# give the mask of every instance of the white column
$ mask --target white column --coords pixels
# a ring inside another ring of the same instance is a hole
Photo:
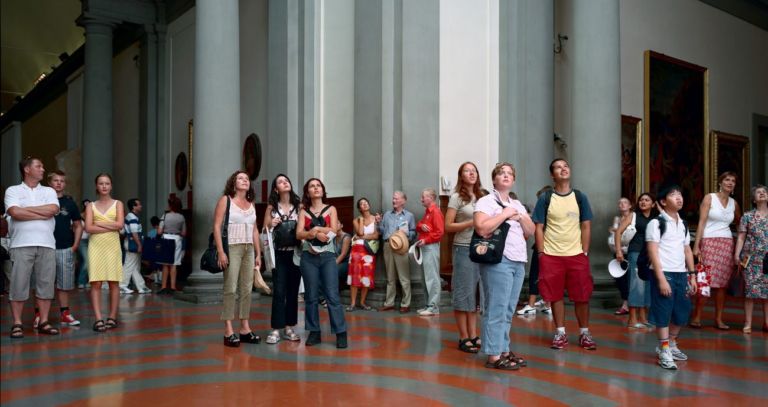
[[[572,135],[569,144],[574,187],[580,189],[588,195],[595,216],[592,222],[592,243],[590,251],[594,270],[607,275],[607,269],[596,265],[607,264],[610,256],[605,240],[608,229],[616,210],[616,203],[620,195],[620,65],[619,42],[619,3],[613,0],[593,0],[574,3],[572,18],[573,31],[568,40],[572,62],[571,92],[572,96]]]
[[[193,272],[189,279],[189,284],[178,297],[196,302],[208,302],[220,296],[221,275],[212,275],[199,269],[199,259],[208,244],[208,235],[212,229],[214,208],[228,177],[240,167],[240,125],[239,20],[237,0],[215,1],[207,0],[196,2],[195,71],[195,101],[193,167],[193,212],[195,233],[190,237],[193,254]],[[217,297],[216,286],[219,292]]]

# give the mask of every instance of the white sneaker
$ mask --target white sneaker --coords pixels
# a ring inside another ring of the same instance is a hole
[[[534,307],[539,308],[549,308],[547,307],[546,307],[546,303],[542,298],[534,303]]]
[[[148,288],[144,288],[146,289],[139,290],[138,293],[141,294],[148,294],[152,293],[152,290]]]
[[[536,308],[532,307],[531,306],[526,304],[524,307],[516,312],[517,315],[521,315],[536,314],[537,311]]]
[[[670,370],[677,370],[677,366],[674,361],[672,354],[670,350],[660,350],[659,351],[657,347],[658,353],[658,363],[662,368]]]
[[[434,316],[439,314],[439,312],[428,309],[425,309],[417,313],[421,316]]]
[[[129,294],[134,293],[134,290],[131,289],[126,287],[120,287],[120,293],[123,294]]]
[[[673,349],[671,346],[669,351],[671,356],[673,360],[678,361],[684,361],[688,360],[688,356],[679,349],[680,348],[674,347]],[[660,355],[662,351],[657,347],[656,349],[656,353]]]
[[[542,309],[541,308],[541,312],[545,314],[551,314],[552,312],[551,307],[546,307]]]
[[[417,310],[416,313],[419,314],[420,314],[428,309],[429,308],[421,308]]]

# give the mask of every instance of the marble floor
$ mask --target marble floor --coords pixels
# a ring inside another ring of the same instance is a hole
[[[708,326],[699,330],[685,329],[679,345],[691,358],[676,371],[666,371],[656,366],[654,332],[630,330],[610,310],[593,309],[591,329],[598,344],[596,352],[579,349],[572,307],[567,308],[571,347],[557,352],[548,348],[552,332],[551,317],[541,314],[531,317],[515,317],[512,328],[513,351],[528,358],[528,366],[512,373],[483,368],[484,357],[458,351],[453,314],[446,308],[440,316],[428,317],[392,312],[355,311],[347,314],[350,348],[339,351],[329,330],[327,313],[322,309],[323,344],[309,348],[300,343],[283,341],[278,344],[242,344],[239,349],[222,346],[222,324],[219,320],[220,306],[184,303],[166,296],[130,294],[121,296],[119,328],[100,335],[90,330],[93,319],[85,290],[74,294],[73,313],[84,322],[81,327],[64,327],[57,337],[39,335],[31,330],[32,309],[25,309],[25,339],[9,339],[11,320],[8,305],[2,307],[0,402],[4,407],[71,405],[116,406],[147,406],[310,405],[346,406],[415,404],[428,406],[565,405],[599,406],[620,405],[701,405],[712,406],[765,405],[768,401],[768,337],[756,322],[751,335],[741,333],[742,314],[738,300],[730,300],[726,319],[733,328],[728,332],[711,328],[711,309],[707,309]],[[254,303],[251,324],[263,338],[268,332],[271,299],[265,296]],[[297,331],[304,337],[302,310]],[[761,321],[762,313],[756,309],[755,321]]]

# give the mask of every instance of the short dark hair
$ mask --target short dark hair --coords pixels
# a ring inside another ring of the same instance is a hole
[[[152,216],[150,220],[150,224],[154,227],[158,226],[160,224],[160,220],[159,217],[155,216]]]
[[[568,162],[566,159],[562,158],[554,158],[556,159],[552,160],[549,166],[550,174],[553,175],[554,165],[557,162],[562,161],[568,164]]]
[[[31,166],[34,161],[38,161],[42,162],[39,158],[32,156],[28,156],[19,161],[18,167],[21,175],[23,179],[25,174],[24,169],[30,166]]]
[[[658,201],[665,200],[668,195],[674,192],[678,192],[682,194],[683,192],[682,188],[678,185],[677,184],[673,184],[671,185],[665,186],[661,188],[659,193],[658,196]]]
[[[136,204],[141,202],[140,201],[138,198],[132,198],[127,201],[127,206],[129,211],[132,211],[136,205]]]
[[[54,176],[66,177],[66,175],[63,171],[59,170],[54,170],[48,174],[47,178],[50,182],[52,180]]]

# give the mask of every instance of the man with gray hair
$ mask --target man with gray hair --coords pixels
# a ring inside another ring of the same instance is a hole
[[[383,216],[377,215],[376,222],[384,241],[384,248],[383,253],[387,278],[386,298],[383,306],[379,311],[389,311],[395,309],[394,304],[397,286],[395,278],[397,277],[402,287],[402,296],[399,311],[404,314],[410,312],[411,291],[409,262],[407,253],[401,254],[395,252],[391,247],[389,240],[396,232],[401,231],[405,233],[410,241],[415,238],[415,219],[412,213],[404,208],[408,197],[401,191],[394,191],[392,199],[393,210],[386,212]]]
[[[432,188],[426,188],[422,191],[421,202],[425,209],[425,215],[417,225],[418,241],[414,244],[421,248],[422,263],[425,285],[427,292],[427,300],[426,307],[417,312],[422,316],[433,316],[439,314],[439,304],[441,287],[439,271],[440,267],[440,242],[444,233],[444,218],[440,209],[436,203],[437,199],[437,192]]]

